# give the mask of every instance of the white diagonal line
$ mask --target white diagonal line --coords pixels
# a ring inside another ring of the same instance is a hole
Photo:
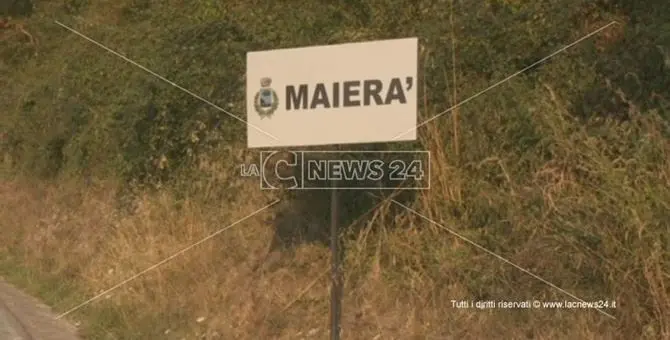
[[[177,88],[199,100],[211,106],[233,118],[250,126],[262,133],[272,138],[279,142],[278,138],[238,117],[230,112],[222,108],[208,100],[171,81],[136,62],[117,52],[94,40],[81,33],[74,29],[67,26],[59,21],[55,21],[55,23],[83,38],[89,41],[124,60],[167,83]]]
[[[584,36],[568,45],[567,45],[547,56],[520,70],[500,81],[492,85],[470,97],[462,101],[442,112],[430,118],[405,132],[401,133],[392,139],[395,140],[442,116],[447,113],[480,96],[494,88],[527,71],[533,67],[544,62],[553,57],[561,53],[607,28],[612,25],[618,22],[613,21],[608,24]]]
[[[403,204],[393,199],[390,200],[427,221],[447,231],[453,235],[482,250],[490,254],[504,262],[511,265],[529,275],[535,278],[569,296],[581,302],[585,303],[587,302],[565,290],[521,267],[517,265],[497,254],[472,241],[465,237],[423,215]],[[613,319],[617,319],[614,316],[598,308],[595,308],[601,313]]]
[[[211,234],[197,242],[186,247],[161,261],[134,275],[97,295],[63,313],[55,318],[59,319],[104,296],[110,292],[126,284],[131,281],[169,261],[202,243],[210,239],[255,215],[272,206],[279,202],[281,200],[277,200],[250,214],[227,226]]]

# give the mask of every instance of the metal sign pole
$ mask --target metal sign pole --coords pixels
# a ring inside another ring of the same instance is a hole
[[[330,229],[331,235],[331,240],[330,244],[331,250],[331,340],[340,340],[341,326],[341,302],[343,286],[342,278],[339,234],[338,217],[338,193],[336,180],[331,180],[331,225]]]

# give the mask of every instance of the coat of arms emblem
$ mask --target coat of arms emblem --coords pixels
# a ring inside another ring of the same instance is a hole
[[[267,117],[269,118],[275,112],[279,105],[278,101],[278,97],[275,91],[270,87],[272,82],[271,78],[266,77],[261,79],[261,88],[255,96],[254,101],[254,107],[256,111],[262,119]]]

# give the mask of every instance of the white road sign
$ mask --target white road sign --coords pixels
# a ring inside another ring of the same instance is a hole
[[[253,52],[247,53],[247,96],[248,148],[364,143],[415,140],[417,119],[417,70],[418,38],[413,38],[400,39]]]

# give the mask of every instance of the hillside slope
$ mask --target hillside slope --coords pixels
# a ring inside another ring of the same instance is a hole
[[[86,339],[318,339],[327,337],[329,251],[320,238],[306,237],[307,230],[327,230],[329,193],[259,191],[257,180],[240,177],[239,166],[258,160],[258,153],[246,150],[245,125],[155,76],[160,75],[244,119],[244,65],[246,51],[413,36],[420,37],[420,122],[468,101],[419,129],[417,143],[373,145],[376,150],[410,149],[431,151],[431,189],[397,198],[360,192],[343,194],[346,250],[343,338],[350,339],[522,339],[670,339],[670,151],[668,118],[670,78],[670,35],[668,2],[545,0],[526,4],[516,1],[416,1],[400,7],[395,1],[274,2],[150,0],[88,1],[9,1],[0,14],[11,18],[0,31],[0,275],[44,300],[67,319],[80,323]],[[457,308],[456,301],[576,301],[575,297],[587,301],[607,301],[609,307],[597,309]],[[186,248],[223,227],[227,230],[193,248]],[[157,267],[151,267],[183,249],[189,249]]]

